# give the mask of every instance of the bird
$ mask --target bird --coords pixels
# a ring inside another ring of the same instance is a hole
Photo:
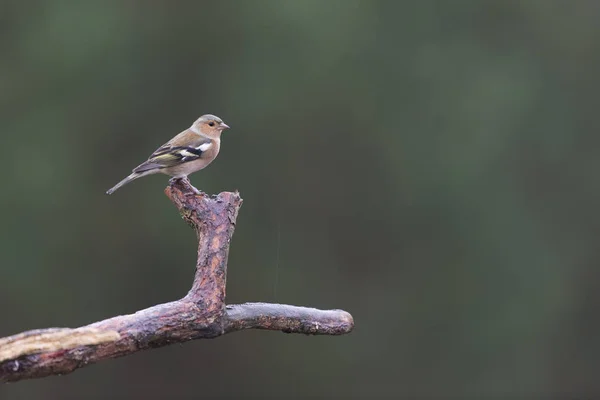
[[[149,175],[160,173],[171,176],[170,182],[179,179],[183,179],[189,183],[188,175],[207,167],[218,155],[220,148],[220,136],[223,131],[230,128],[221,118],[211,114],[205,114],[200,117],[187,129],[181,132],[151,154],[147,160],[132,170],[132,173],[106,192],[109,196],[123,186],[139,178]],[[201,193],[192,186],[196,194]]]

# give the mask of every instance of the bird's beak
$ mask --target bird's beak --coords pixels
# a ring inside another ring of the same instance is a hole
[[[222,122],[219,127],[221,131],[222,130],[229,129],[230,127],[226,124]]]

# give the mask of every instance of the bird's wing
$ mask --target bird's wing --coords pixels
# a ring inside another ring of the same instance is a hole
[[[132,172],[144,172],[149,170],[165,168],[196,160],[201,158],[203,153],[207,151],[213,144],[211,139],[203,137],[193,132],[186,130],[178,135],[155,151],[146,162],[135,168]]]

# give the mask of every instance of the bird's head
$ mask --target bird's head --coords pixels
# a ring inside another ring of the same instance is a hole
[[[196,120],[192,126],[191,130],[197,133],[208,137],[214,139],[219,138],[223,130],[230,128],[220,118],[214,115],[209,114],[205,114]]]

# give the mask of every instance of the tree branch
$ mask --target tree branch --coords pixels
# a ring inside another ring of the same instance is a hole
[[[124,356],[143,350],[196,339],[212,338],[231,332],[248,329],[262,329],[305,334],[339,335],[348,333],[354,328],[351,314],[341,310],[325,310],[287,305],[258,303],[225,306],[227,261],[230,241],[234,231],[236,220],[242,201],[238,193],[225,192],[211,197],[205,194],[195,195],[188,182],[179,179],[164,191],[178,209],[185,221],[195,229],[199,243],[195,277],[192,287],[186,296],[176,301],[158,305],[127,315],[118,316],[79,328],[54,328],[30,331],[0,339],[0,383],[67,373],[102,360]]]

